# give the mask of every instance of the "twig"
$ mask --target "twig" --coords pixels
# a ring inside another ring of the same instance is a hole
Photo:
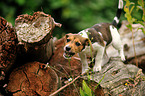
[[[56,91],[49,95],[49,96],[53,96],[68,86],[74,82],[82,76],[80,75],[78,76],[73,80],[69,83],[65,85]]]
[[[55,95],[62,90],[73,83],[82,76],[89,72],[90,70],[87,71],[87,72],[80,75],[75,78],[70,82],[59,89],[48,96],[54,96]]]
[[[134,39],[134,34],[131,28],[132,36],[133,46],[135,58],[136,65],[138,68],[138,61],[135,48]]]

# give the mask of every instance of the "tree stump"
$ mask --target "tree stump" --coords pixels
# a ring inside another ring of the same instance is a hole
[[[28,61],[37,61],[46,63],[50,58],[53,52],[53,45],[52,38],[51,40],[53,30],[55,26],[57,26],[61,27],[61,25],[60,23],[56,23],[53,18],[49,15],[42,12],[35,12],[33,15],[33,16],[26,14],[18,16],[16,20],[15,19],[15,23],[16,33],[18,38],[19,44],[18,49],[19,47],[19,57],[22,57],[17,59],[18,60],[19,60],[23,57],[28,57],[26,56],[30,57],[24,60],[26,61],[28,59]],[[23,55],[24,54],[26,55]]]
[[[12,27],[10,23],[7,22],[4,18],[0,17],[0,80],[4,80],[5,76],[5,72],[6,74],[14,63],[16,58],[16,48],[17,40],[14,28]]]
[[[46,67],[45,68],[45,64],[37,62],[30,62],[32,63],[28,63],[20,67],[19,67],[12,71],[12,73],[11,73],[9,78],[9,82],[6,88],[8,91],[12,93],[12,95],[17,96],[19,95],[24,96],[47,96],[56,90],[57,90],[58,86],[57,83],[58,85],[58,77],[54,70],[50,69],[52,68]]]

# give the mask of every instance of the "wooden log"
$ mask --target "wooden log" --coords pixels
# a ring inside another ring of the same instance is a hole
[[[18,64],[22,58],[23,60],[24,61],[37,61],[45,63],[49,60],[53,52],[53,45],[52,38],[51,40],[53,30],[55,26],[57,26],[61,27],[61,25],[60,23],[56,23],[53,18],[49,15],[44,13],[45,12],[38,12],[40,11],[33,13],[33,16],[26,14],[18,16],[16,20],[15,19],[15,23],[16,33],[18,38],[19,44],[18,48],[19,50],[18,55],[19,55],[17,60]],[[29,58],[26,58],[27,57]]]
[[[21,43],[26,42],[24,43],[39,44],[43,44],[47,42],[48,42],[51,37],[52,31],[53,30],[55,26],[57,26],[61,27],[61,24],[60,23],[56,23],[53,18],[49,15],[44,13],[45,12],[38,12],[40,11],[33,13],[33,16],[26,14],[18,16],[15,21],[16,34],[17,34],[19,42]]]
[[[16,36],[15,31],[11,24],[7,22],[4,18],[0,17],[0,80],[4,80],[5,76],[5,72],[6,74],[14,63],[16,58],[16,48],[17,40]]]
[[[27,50],[25,49],[25,45],[18,45],[18,50],[17,55],[16,64],[25,64],[27,62],[36,61],[45,63],[48,62],[52,55],[54,50],[53,42],[51,38],[47,43],[39,45],[38,47],[38,45],[34,45],[32,46],[31,44],[27,44]]]
[[[11,75],[10,73],[9,81],[7,87],[6,86],[7,91],[12,93],[12,95],[17,96],[19,95],[24,96],[47,96],[56,90],[57,90],[58,86],[57,83],[58,85],[58,77],[54,70],[48,67],[45,67],[45,64],[37,62],[30,62],[32,63],[28,63],[20,67],[19,67],[12,71]]]
[[[144,96],[145,94],[144,89],[145,91],[145,82],[143,81],[143,77],[145,77],[145,76],[142,72],[142,69],[140,69],[134,65],[130,64],[126,65],[119,60],[121,58],[112,58],[109,63],[105,64],[100,72],[90,75],[91,79],[92,80],[98,83],[101,81],[100,85],[104,90],[104,92],[105,96],[111,95],[112,96],[120,96],[118,95],[125,96],[131,96],[131,95],[135,96],[139,96],[140,93],[142,95],[140,96]],[[87,79],[88,77],[89,76],[84,76],[84,79]],[[138,90],[139,89],[141,90]]]

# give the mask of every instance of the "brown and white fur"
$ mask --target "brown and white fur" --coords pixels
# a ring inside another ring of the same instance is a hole
[[[95,59],[95,64],[93,68],[93,70],[94,72],[99,71],[101,70],[101,66],[103,57],[106,51],[105,50],[108,45],[112,45],[119,53],[122,61],[126,60],[125,59],[125,58],[123,50],[123,46],[121,42],[121,39],[116,27],[119,22],[120,14],[121,16],[121,11],[123,7],[123,1],[121,0],[119,0],[119,3],[117,13],[112,23],[113,24],[106,23],[96,24],[90,28],[88,28],[82,31],[77,34],[66,34],[66,42],[64,48],[64,55],[63,53],[64,58],[68,59],[72,57],[74,54],[78,53],[82,63],[82,73],[86,72],[89,68],[87,60],[87,56],[90,56],[91,58],[91,54]]]

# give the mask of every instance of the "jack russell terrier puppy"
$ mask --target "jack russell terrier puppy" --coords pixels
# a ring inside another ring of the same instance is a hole
[[[85,73],[89,68],[87,60],[87,56],[93,56],[93,57],[95,60],[95,64],[93,68],[93,70],[94,72],[101,71],[101,66],[103,57],[106,51],[104,50],[108,47],[107,46],[111,44],[115,49],[117,49],[120,55],[122,61],[126,60],[125,59],[123,48],[123,46],[121,42],[121,39],[116,27],[119,22],[119,17],[120,19],[121,12],[123,8],[123,1],[121,0],[119,0],[119,3],[117,13],[112,23],[111,24],[107,23],[96,24],[90,28],[88,28],[82,31],[77,34],[66,34],[66,42],[64,48],[64,55],[63,53],[64,58],[69,59],[75,54],[78,53],[79,56],[81,60],[82,66],[82,73]]]

